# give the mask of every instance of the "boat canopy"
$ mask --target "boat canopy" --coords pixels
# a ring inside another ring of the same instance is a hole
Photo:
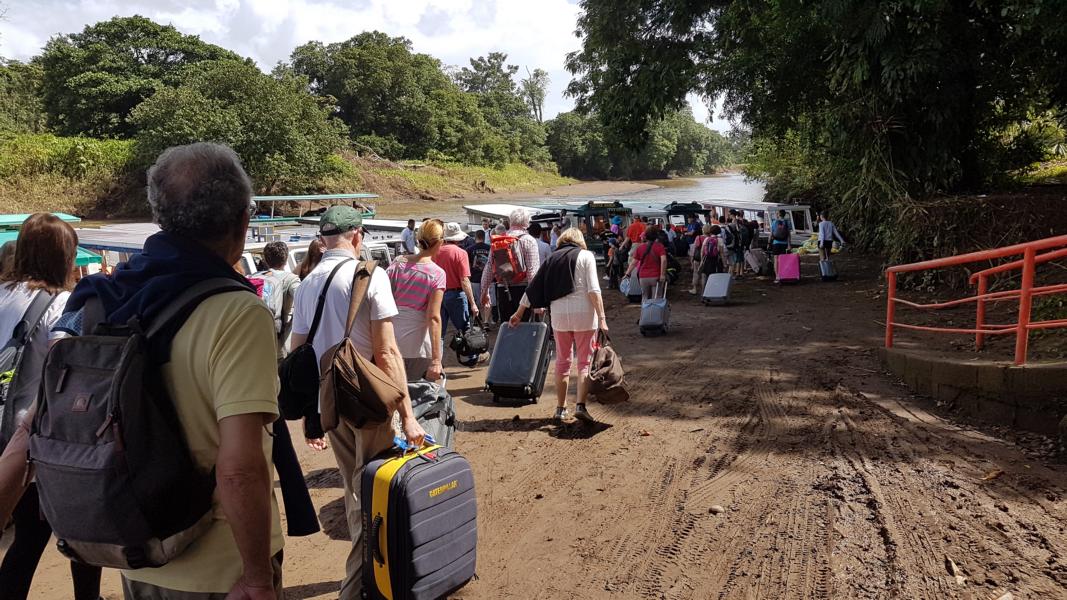
[[[32,215],[30,214],[0,214],[0,229],[17,229]],[[64,213],[53,212],[52,215],[67,223],[74,223],[82,221],[79,217]]]
[[[269,219],[275,219],[276,206],[280,203],[294,202],[299,203],[327,203],[336,204],[340,202],[351,202],[352,206],[362,208],[364,218],[373,218],[376,214],[374,207],[359,201],[379,198],[377,194],[361,193],[345,193],[341,194],[286,195],[270,196],[254,196],[252,200],[258,204],[270,204],[270,214]],[[314,215],[305,213],[308,218]],[[256,220],[267,220],[262,218]]]
[[[86,267],[92,264],[101,264],[102,260],[101,256],[83,247],[79,246],[76,253],[75,264],[78,267]],[[0,245],[10,242],[14,242],[18,239],[19,231],[0,231]]]

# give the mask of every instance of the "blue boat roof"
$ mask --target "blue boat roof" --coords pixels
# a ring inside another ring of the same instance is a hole
[[[29,218],[32,214],[0,214],[0,228],[17,228],[21,226],[25,220]],[[72,223],[81,221],[82,220],[78,217],[64,213],[51,213],[55,216],[65,222]]]

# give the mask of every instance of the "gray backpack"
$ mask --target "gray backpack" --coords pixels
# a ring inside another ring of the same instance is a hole
[[[150,359],[149,340],[166,327],[179,327],[201,301],[215,294],[249,289],[231,279],[210,279],[183,292],[146,327],[134,320],[124,326],[106,324],[100,302],[94,298],[84,306],[82,335],[57,341],[48,352],[42,377],[38,411],[31,427],[29,457],[35,468],[42,513],[54,531],[59,551],[72,560],[102,567],[133,569],[163,566],[211,527],[215,475],[195,465],[171,398],[163,385],[160,367]]]
[[[40,366],[37,358],[24,365],[25,349],[38,331],[44,318],[55,299],[56,295],[43,291],[37,291],[19,322],[15,325],[10,339],[0,350],[0,452],[5,448],[23,417],[35,400],[38,386],[34,382],[33,369]]]

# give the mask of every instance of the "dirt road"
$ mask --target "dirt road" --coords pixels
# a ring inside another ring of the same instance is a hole
[[[475,466],[480,500],[479,578],[454,596],[465,600],[555,598],[926,598],[1067,598],[1067,474],[1062,466],[1042,464],[1010,444],[936,416],[879,368],[876,351],[881,336],[877,265],[843,257],[839,262],[843,282],[778,288],[766,281],[743,281],[736,286],[733,307],[702,307],[679,286],[673,290],[673,331],[669,337],[645,339],[636,334],[637,309],[612,292],[607,295],[613,339],[627,367],[633,402],[616,407],[590,406],[604,426],[553,425],[551,386],[538,406],[500,407],[481,392],[484,370],[449,369],[461,420],[457,446]],[[330,453],[316,454],[301,451],[326,533],[287,541],[285,574],[290,599],[332,598],[342,573],[347,543],[338,480]],[[33,590],[35,598],[69,598],[65,567],[51,549]],[[106,597],[117,598],[117,576],[105,575]],[[817,272],[814,262],[804,262],[805,274]]]

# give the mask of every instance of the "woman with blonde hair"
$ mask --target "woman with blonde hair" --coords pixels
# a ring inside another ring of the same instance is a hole
[[[572,360],[576,359],[579,377],[574,417],[588,423],[595,421],[587,410],[588,382],[587,377],[598,330],[607,331],[608,327],[597,274],[595,255],[587,249],[584,236],[578,228],[569,228],[560,235],[557,249],[541,267],[529,285],[516,312],[511,316],[510,323],[513,327],[520,323],[526,310],[530,308],[550,308],[556,347],[556,381],[557,403],[555,419],[561,422],[567,415],[566,404]]]
[[[443,374],[442,359],[442,327],[441,306],[446,286],[446,272],[433,261],[444,243],[444,223],[437,219],[431,219],[422,223],[416,235],[417,254],[396,260],[387,270],[399,313],[393,320],[397,344],[405,363],[406,371],[410,380],[426,379],[432,381],[440,380]]]

